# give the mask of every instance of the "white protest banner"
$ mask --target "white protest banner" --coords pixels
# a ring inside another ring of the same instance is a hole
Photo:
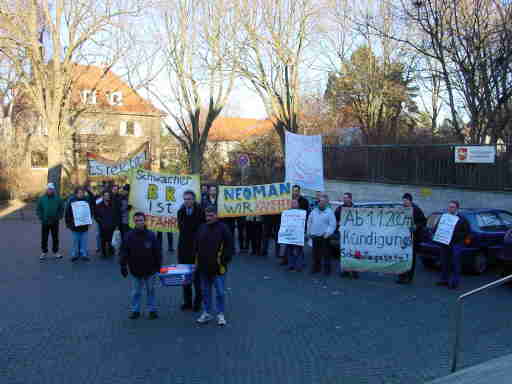
[[[351,271],[366,271],[396,274],[407,272],[412,266],[412,235],[410,230],[412,223],[412,208],[343,208],[340,223],[341,269]]]
[[[304,240],[306,217],[306,211],[298,209],[290,209],[282,212],[281,217],[281,223],[280,228],[278,234],[278,244],[286,244],[304,246]]]
[[[285,136],[285,144],[286,152],[285,161],[286,175],[285,180],[293,184],[297,184],[304,188],[320,191],[324,191],[323,153],[322,150],[322,135],[317,135],[307,136],[294,134],[286,131]]]
[[[436,231],[433,237],[433,241],[438,242],[442,244],[449,245],[452,239],[454,231],[456,225],[459,220],[458,216],[450,214],[443,214],[439,220]]]
[[[92,225],[92,217],[90,208],[89,204],[85,201],[76,201],[71,203],[71,207],[73,215],[74,223],[75,227],[87,225]]]
[[[133,214],[139,211],[146,215],[146,227],[152,231],[165,232],[178,232],[177,219],[177,212],[183,204],[183,193],[188,190],[194,191],[196,198],[200,195],[200,180],[198,175],[177,175],[151,172],[143,169],[135,169],[130,174],[130,186],[129,202],[132,207],[130,217],[130,226],[133,227]]]
[[[480,146],[455,146],[455,163],[475,163],[494,164],[496,156],[496,146],[487,146],[484,145]]]
[[[88,175],[91,177],[108,177],[124,175],[132,169],[141,168],[149,161],[149,143],[145,143],[130,154],[125,158],[118,161],[112,161],[95,154],[87,153],[88,171]]]

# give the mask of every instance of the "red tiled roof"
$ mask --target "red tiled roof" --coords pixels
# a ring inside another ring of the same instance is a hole
[[[96,89],[96,103],[95,107],[99,110],[107,110],[120,113],[133,113],[165,116],[165,113],[155,107],[148,101],[143,98],[123,80],[111,71],[98,66],[75,64],[73,72],[74,77],[73,82],[73,86],[72,101],[75,105],[82,104],[81,91]],[[112,92],[122,92],[122,105],[118,105],[112,106],[108,101],[108,94]]]
[[[263,120],[242,118],[224,117],[219,117],[214,122],[209,132],[208,139],[211,141],[241,141],[250,137],[257,136],[261,136],[269,132],[273,129],[273,123],[269,120]]]

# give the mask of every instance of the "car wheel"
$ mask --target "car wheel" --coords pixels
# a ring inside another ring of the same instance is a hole
[[[487,269],[488,267],[488,261],[486,255],[482,252],[478,252],[472,257],[471,262],[470,269],[471,273],[475,274],[476,275],[480,275],[484,273]]]

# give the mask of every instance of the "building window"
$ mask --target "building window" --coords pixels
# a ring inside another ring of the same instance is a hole
[[[134,136],[135,134],[135,123],[132,121],[128,121],[126,124],[126,135]]]
[[[31,167],[34,168],[48,168],[48,159],[47,152],[45,151],[32,151],[31,154]]]
[[[138,122],[132,121],[121,121],[120,126],[120,135],[123,136],[134,136],[139,137],[143,136],[143,131],[141,126]]]
[[[82,90],[81,95],[81,97],[82,103],[87,104],[95,105],[96,103],[96,91],[90,90]]]
[[[119,106],[123,105],[123,100],[122,93],[120,92],[113,92],[109,94],[108,98],[110,105],[115,106]]]

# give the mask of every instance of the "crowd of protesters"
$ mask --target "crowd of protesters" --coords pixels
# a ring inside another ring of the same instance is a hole
[[[182,310],[203,311],[197,322],[205,323],[213,319],[212,291],[215,287],[217,321],[218,325],[225,325],[225,277],[228,265],[235,251],[235,231],[237,235],[239,252],[265,257],[272,248],[275,257],[281,259],[280,264],[287,267],[289,271],[302,271],[306,265],[303,246],[293,245],[279,246],[278,239],[281,215],[254,216],[223,219],[217,217],[218,190],[215,185],[202,185],[200,197],[192,191],[186,191],[183,196],[183,205],[177,213],[179,236],[177,248],[177,263],[182,264],[196,264],[196,270],[192,284],[183,286],[183,299]],[[114,232],[119,229],[121,240],[120,259],[121,273],[125,278],[130,274],[133,279],[130,319],[139,318],[142,289],[146,287],[149,318],[154,319],[158,317],[155,300],[155,279],[162,266],[163,233],[153,233],[146,228],[144,214],[136,211],[133,216],[134,230],[129,227],[129,214],[132,209],[128,200],[130,186],[126,185],[121,189],[116,185],[103,184],[98,194],[87,187],[78,187],[65,203],[55,192],[55,186],[49,183],[45,194],[38,200],[37,213],[42,225],[41,262],[48,256],[48,240],[50,233],[52,238],[52,250],[56,259],[62,258],[59,248],[59,221],[63,218],[72,235],[71,262],[90,260],[87,245],[89,225],[76,225],[73,219],[72,203],[79,201],[88,204],[97,228],[97,251],[103,258],[111,258],[114,253],[112,242]],[[332,273],[332,260],[339,259],[339,250],[334,240],[338,235],[343,209],[355,207],[349,192],[343,194],[343,203],[333,211],[327,194],[318,191],[311,205],[302,195],[300,187],[296,185],[292,189],[291,209],[300,209],[306,211],[305,239],[309,241],[312,248],[311,275],[323,272],[326,276]],[[442,267],[441,280],[436,284],[454,289],[460,284],[460,249],[469,229],[467,221],[458,213],[459,202],[451,201],[448,206],[448,212],[459,217],[451,243],[442,246]],[[422,211],[413,201],[412,195],[407,193],[402,196],[403,206],[413,210],[413,224],[410,229],[413,236],[413,248],[412,269],[398,276],[397,284],[408,284],[413,281],[416,262],[416,253],[422,232],[426,225],[426,218]],[[340,277],[359,278],[358,272],[343,270],[342,264],[339,269]],[[168,232],[168,251],[173,252],[173,234]]]

